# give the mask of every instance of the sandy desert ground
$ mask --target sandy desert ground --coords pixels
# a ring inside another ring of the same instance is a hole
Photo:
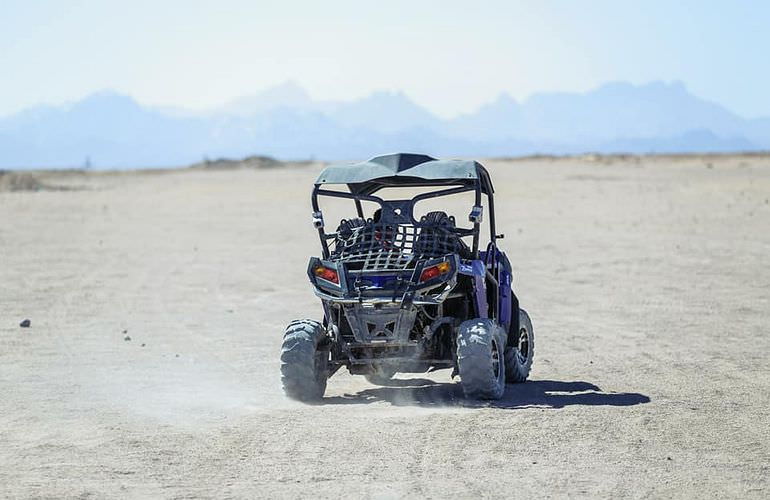
[[[309,189],[321,166],[117,173],[5,174],[0,195],[0,497],[72,498],[441,497],[767,498],[770,494],[770,156],[698,156],[488,160],[497,191],[499,225],[516,272],[515,288],[532,317],[538,341],[531,382],[509,387],[501,402],[466,403],[447,372],[402,376],[389,387],[379,387],[341,371],[331,379],[323,405],[307,406],[284,399],[279,384],[278,356],[283,328],[294,317],[317,317],[320,309],[304,274],[308,257],[319,249],[310,221]],[[31,328],[18,326],[27,317]]]

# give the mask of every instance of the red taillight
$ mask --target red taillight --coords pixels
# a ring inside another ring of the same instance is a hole
[[[315,268],[314,272],[316,276],[327,281],[331,282],[335,284],[339,284],[338,274],[335,270],[321,266]]]
[[[422,271],[420,278],[421,282],[427,281],[435,278],[450,271],[452,266],[447,262],[442,262],[438,264],[427,268]]]
[[[420,281],[427,281],[434,278],[439,277],[440,273],[437,267],[433,265],[433,267],[428,268],[423,271],[420,278]]]

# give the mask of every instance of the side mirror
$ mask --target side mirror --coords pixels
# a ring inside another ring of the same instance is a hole
[[[321,229],[324,227],[324,223],[323,216],[321,211],[317,211],[312,213],[313,226],[317,229]]]
[[[471,211],[469,215],[469,221],[475,224],[480,224],[482,221],[483,215],[483,207],[479,206],[474,206]]]

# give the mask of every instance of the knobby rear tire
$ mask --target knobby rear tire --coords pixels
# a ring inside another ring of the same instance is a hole
[[[460,376],[462,389],[467,398],[478,399],[501,399],[505,389],[505,361],[504,357],[505,341],[505,335],[502,328],[493,320],[483,318],[465,321],[461,324],[458,331],[457,342],[458,371]]]
[[[281,378],[284,391],[289,398],[304,402],[320,401],[325,391],[329,374],[328,350],[322,349],[326,334],[322,324],[313,320],[297,320],[290,323],[285,332],[281,352]]]
[[[533,362],[535,343],[533,327],[528,314],[524,309],[519,309],[519,331],[510,336],[513,344],[506,347],[505,353],[506,381],[509,383],[521,383],[526,381],[530,373]]]

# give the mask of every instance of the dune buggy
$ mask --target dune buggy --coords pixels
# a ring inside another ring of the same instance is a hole
[[[281,370],[284,392],[291,398],[303,401],[319,400],[324,394],[328,378],[344,365],[353,374],[361,374],[374,384],[386,384],[397,372],[414,373],[451,367],[453,377],[459,375],[463,392],[468,398],[500,399],[507,383],[523,382],[528,377],[533,360],[534,340],[531,322],[512,290],[512,265],[496,243],[504,236],[496,233],[493,188],[488,172],[477,161],[439,160],[424,155],[396,154],[381,156],[359,164],[329,166],[319,175],[312,193],[313,223],[320,237],[321,257],[311,257],[307,271],[316,295],[320,298],[324,312],[322,321],[302,320],[291,322],[284,335],[281,356]],[[442,211],[432,211],[415,219],[415,204],[421,201],[468,192],[475,199],[468,216],[470,227],[458,227],[455,218]],[[327,232],[318,197],[333,197],[353,200],[357,216],[341,220],[333,232]],[[386,199],[375,195],[385,188],[404,188],[425,191],[406,199]],[[484,208],[488,211],[490,240],[483,251],[479,249]],[[369,217],[364,214],[363,201],[378,207]]]

